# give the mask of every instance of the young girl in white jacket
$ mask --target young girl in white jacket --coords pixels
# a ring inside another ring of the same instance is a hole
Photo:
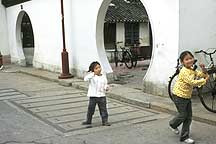
[[[110,124],[108,122],[108,114],[106,104],[107,104],[105,92],[108,90],[108,87],[106,75],[102,74],[101,72],[102,70],[100,65],[99,62],[95,61],[90,64],[88,74],[84,77],[84,81],[88,81],[89,82],[89,86],[87,95],[89,98],[89,102],[87,116],[87,120],[81,124],[86,125],[88,126],[86,127],[92,127],[91,125],[92,121],[92,117],[95,111],[96,104],[97,104],[99,109],[102,120],[102,125],[105,126],[110,126]]]

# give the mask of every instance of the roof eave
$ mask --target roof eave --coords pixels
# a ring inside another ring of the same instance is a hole
[[[2,6],[3,4],[6,8],[12,6],[22,3],[29,1],[32,1],[30,0],[1,0]]]

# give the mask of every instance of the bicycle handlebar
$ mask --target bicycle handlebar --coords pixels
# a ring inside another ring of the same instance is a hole
[[[124,43],[121,41],[117,42],[115,43],[117,44]]]
[[[211,53],[209,53],[203,50],[197,51],[194,53],[203,53],[207,55],[211,55],[215,53],[216,53],[216,49]]]

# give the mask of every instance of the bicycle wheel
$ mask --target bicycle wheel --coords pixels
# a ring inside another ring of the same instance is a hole
[[[173,102],[173,95],[172,91],[175,84],[178,78],[178,74],[180,73],[175,73],[174,75],[170,77],[170,80],[168,84],[168,92],[169,96]]]
[[[118,63],[121,62],[122,64],[123,57],[122,56],[122,52],[117,51],[116,50],[114,59],[115,63],[115,66],[118,67]],[[120,65],[121,67],[121,64]]]
[[[123,61],[128,69],[131,69],[133,67],[133,63],[131,54],[127,51],[124,51],[123,54]]]
[[[207,85],[205,85],[200,88],[198,88],[198,93],[200,100],[202,104],[208,111],[216,113],[216,72],[208,72],[210,77],[206,84]]]
[[[132,58],[133,67],[135,68],[137,65],[138,56],[136,51],[134,49],[130,49],[130,53]]]
[[[118,65],[118,60],[119,62],[118,55],[118,51],[116,49],[114,53],[114,60],[116,68]]]
[[[137,61],[138,57],[136,56],[132,56],[133,67],[135,68],[137,65]]]

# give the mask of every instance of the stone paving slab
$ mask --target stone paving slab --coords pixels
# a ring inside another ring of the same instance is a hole
[[[152,116],[148,116],[139,118],[131,119],[129,121],[129,119],[121,121],[111,121],[111,127],[101,126],[101,119],[99,118],[94,120],[92,124],[93,128],[85,128],[85,126],[80,125],[80,122],[76,122],[72,124],[74,125],[78,124],[77,125],[83,126],[81,127],[77,127],[77,129],[76,130],[74,126],[71,130],[72,125],[67,125],[69,126],[68,129],[65,134],[66,135],[70,136],[73,135],[87,134],[88,135],[91,133],[99,133],[103,131],[108,131],[112,132],[114,128],[115,129],[119,129],[117,130],[124,128],[122,127],[126,127],[136,125],[141,125],[150,122],[156,121],[162,119],[167,118],[168,115],[164,113],[160,113]]]
[[[80,92],[82,93],[68,93],[60,95],[56,95],[44,96],[45,95],[41,96],[33,97],[26,99],[22,99],[16,102],[22,104],[28,103],[28,104],[32,103],[41,102],[49,101],[58,100],[68,99],[76,97],[80,97],[81,96],[83,97],[87,94]],[[77,94],[78,95],[73,95],[73,94]]]
[[[55,118],[49,118],[48,120],[54,123],[59,123],[57,124],[63,123],[77,121],[82,121],[86,116],[86,112],[81,112],[79,113],[65,116],[57,117],[59,118],[53,117]],[[113,115],[118,115],[127,113],[131,113],[139,111],[139,110],[131,108],[132,107],[120,107],[122,108],[109,109],[109,113],[110,113],[109,117],[111,117]],[[100,116],[98,112],[95,112],[94,117],[95,118],[100,118]]]
[[[66,104],[70,103],[71,104],[77,102],[87,101],[89,99],[85,99],[87,98],[83,96],[84,97],[80,97],[80,95],[78,94],[76,95],[74,95],[74,97],[61,98],[48,100],[41,101],[31,102],[23,104],[20,104],[23,106],[27,108],[33,108],[47,106],[58,105],[62,104]]]
[[[21,94],[17,91],[13,92],[9,92],[5,93],[0,93],[0,97],[9,96],[11,96]]]
[[[15,92],[17,90],[13,89],[0,89],[0,93],[6,93]]]
[[[72,97],[65,97],[68,99],[62,98],[62,99],[58,96],[48,96],[38,98],[30,97],[25,99],[19,100],[14,100],[10,102],[14,104],[29,113],[57,129],[58,130],[64,133],[71,132],[71,131],[82,130],[86,128],[80,124],[85,120],[87,111],[88,103],[88,98],[83,91],[79,94],[75,93],[69,95]],[[139,119],[147,117],[150,119],[151,116],[159,115],[159,113],[151,112],[148,110],[141,109],[127,104],[121,103],[108,99],[108,103],[109,119],[111,123],[119,123],[119,126],[123,122]],[[98,108],[96,108],[95,114],[93,120],[95,124],[95,128],[101,126],[101,122]]]
[[[16,99],[27,98],[28,96],[14,89],[9,88],[7,89],[0,89],[0,101],[7,100]]]
[[[29,97],[35,98],[38,97],[44,97],[58,95],[72,94],[75,93],[82,93],[83,91],[76,89],[76,90],[73,88],[69,89],[71,90],[65,89],[63,90],[65,91],[61,91],[58,89],[53,88],[44,90],[36,91],[29,91],[24,93],[30,96]]]
[[[50,112],[48,112],[36,113],[40,116],[46,118],[50,118],[55,117],[64,116],[80,113],[86,113],[87,111],[87,107],[79,107],[77,108],[70,109],[66,109]],[[110,105],[109,103],[109,109],[108,107],[109,111],[111,109],[117,108],[124,107],[124,105],[114,103],[114,105],[112,102]],[[96,108],[95,113],[99,112],[98,108]]]
[[[55,111],[64,110],[78,108],[86,107],[87,109],[88,104],[88,100],[80,102],[76,103],[62,104],[59,105],[45,106],[33,108],[28,108],[35,113],[41,113]],[[113,105],[109,103],[109,100],[108,103],[108,107],[111,105]],[[21,106],[20,103],[19,105]]]
[[[39,91],[44,90],[42,91],[47,91],[52,88],[56,89],[60,89],[61,87],[58,86],[60,85],[55,85],[51,84],[53,85],[47,84],[45,85],[37,85],[37,87],[33,87],[30,85],[20,86],[16,86],[18,87],[20,91],[25,92],[25,93],[31,91],[29,92],[34,91]],[[17,85],[19,85],[18,83]]]
[[[129,121],[138,120],[143,122],[144,120],[145,122],[145,118],[148,118],[148,120],[152,120],[156,119],[152,117],[155,115],[151,114],[153,115],[143,115],[139,112],[137,111],[135,112],[131,112],[127,114],[120,114],[114,115],[110,115],[109,119],[111,124],[121,123],[125,122],[129,123]],[[78,120],[80,121],[76,121],[62,124],[59,125],[62,127],[67,131],[73,131],[81,129],[85,129],[85,126],[82,126],[81,123],[83,121]],[[95,117],[93,120],[93,127],[97,127],[101,126],[101,118],[99,117]]]
[[[81,102],[72,104],[56,105],[52,106],[47,106],[36,108],[31,108],[30,110],[34,112],[43,112],[50,111],[59,110],[71,108],[82,107],[86,107],[88,102],[87,101],[83,101],[85,102]]]
[[[19,95],[8,96],[2,97],[1,96],[0,101],[6,100],[17,99],[26,98],[27,96],[23,94],[17,94]]]

